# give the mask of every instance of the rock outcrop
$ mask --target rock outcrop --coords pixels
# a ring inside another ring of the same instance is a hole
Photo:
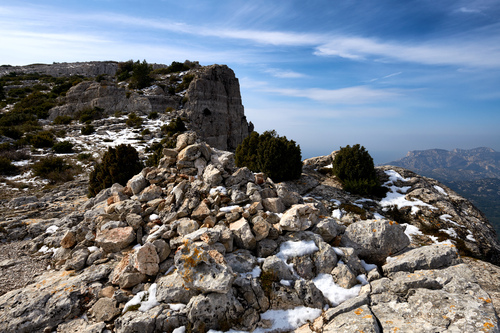
[[[472,273],[481,271],[460,256],[463,251],[495,262],[498,244],[482,235],[489,227],[472,226],[485,223],[466,202],[438,183],[401,169],[382,168],[379,173],[390,190],[385,198],[361,198],[343,191],[335,180],[316,171],[313,163],[306,167],[300,180],[277,184],[263,175],[234,167],[234,154],[216,149],[198,140],[192,132],[179,135],[177,149],[167,149],[158,167],[145,169],[125,186],[115,185],[80,205],[76,211],[63,218],[38,221],[1,223],[7,241],[12,231],[32,236],[30,251],[52,262],[49,270],[25,288],[10,291],[0,297],[0,322],[3,332],[198,332],[235,330],[239,331],[348,332],[359,330],[366,332],[500,332],[497,303],[489,293],[493,287]],[[265,199],[280,199],[284,212],[273,212],[266,208]],[[439,222],[438,230],[455,224],[456,235],[449,231],[435,236],[427,226]],[[34,204],[35,200],[12,200],[12,210]],[[457,236],[461,228],[466,236],[472,234],[466,244]],[[15,264],[7,263],[4,270]],[[478,244],[476,237],[486,244]]]
[[[178,74],[182,77],[194,76],[186,90],[174,93],[169,88],[175,80],[170,80],[172,73],[165,76],[158,75],[156,83],[150,87],[137,91],[130,90],[123,84],[105,80],[99,82],[91,81],[84,81],[71,88],[60,100],[60,105],[51,109],[49,119],[53,120],[58,116],[68,115],[72,116],[76,113],[85,109],[100,108],[104,115],[112,115],[117,112],[147,115],[153,112],[163,113],[168,108],[173,115],[181,116],[189,129],[194,131],[211,146],[218,149],[234,151],[237,147],[249,134],[253,130],[253,126],[247,122],[241,99],[239,82],[232,70],[224,65],[212,65],[191,70]]]
[[[245,116],[240,94],[239,83],[233,71],[228,67],[224,65],[213,65],[204,68],[199,72],[191,83],[186,93],[188,100],[180,114],[190,119],[190,129],[195,131],[211,146],[223,150],[230,150],[234,151],[239,144],[246,138],[253,129],[250,128]]]

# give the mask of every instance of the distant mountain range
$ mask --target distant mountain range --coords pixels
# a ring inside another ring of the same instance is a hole
[[[417,173],[437,180],[443,183],[464,197],[470,200],[485,214],[497,231],[497,235],[500,237],[500,152],[497,152],[491,148],[482,147],[467,150],[463,149],[455,149],[451,151],[440,149],[432,149],[426,150],[410,151],[405,157],[395,161],[387,163],[387,165],[399,166],[413,171]]]

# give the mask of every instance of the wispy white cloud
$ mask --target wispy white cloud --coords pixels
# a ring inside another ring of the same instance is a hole
[[[358,86],[352,87],[331,90],[327,89],[314,88],[302,89],[271,88],[265,90],[266,91],[292,97],[298,97],[310,99],[319,102],[334,105],[354,105],[376,103],[391,100],[402,96],[399,92],[389,89],[384,90],[380,89],[373,89],[367,86]]]
[[[307,76],[308,75],[290,70],[284,70],[275,68],[271,68],[266,70],[265,71],[265,72],[275,77],[280,78],[287,78],[291,79],[294,78],[303,78]]]
[[[364,60],[370,58],[377,58],[388,59],[393,61],[410,62],[431,65],[449,65],[471,67],[492,67],[496,68],[500,67],[500,38],[497,34],[493,36],[481,36],[481,39],[475,39],[462,37],[444,40],[437,40],[420,43],[390,42],[381,41],[373,38],[347,37],[338,37],[334,38],[329,42],[319,46],[316,49],[315,54],[319,56],[324,56],[339,57],[356,60]]]
[[[387,75],[384,76],[379,78],[375,78],[368,81],[371,82],[372,82],[385,79],[392,77],[397,76],[402,74],[402,72],[398,72],[394,73]]]
[[[457,12],[464,13],[472,13],[474,14],[481,13],[481,10],[472,8],[462,7],[458,9]]]

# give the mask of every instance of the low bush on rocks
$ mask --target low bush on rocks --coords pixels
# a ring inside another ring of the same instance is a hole
[[[101,163],[96,164],[94,170],[90,173],[89,180],[88,196],[92,197],[99,193],[101,190],[109,187],[115,183],[118,183],[125,186],[128,180],[141,171],[142,171],[143,165],[139,158],[138,152],[130,145],[121,144],[115,148],[110,147],[103,157]]]
[[[51,131],[41,131],[36,134],[32,135],[31,134],[28,138],[29,143],[32,144],[33,147],[38,148],[49,148],[53,146],[55,142],[54,141],[54,137]]]
[[[129,127],[140,128],[142,125],[143,121],[141,117],[134,113],[130,113],[126,122],[126,125]]]
[[[346,147],[342,147],[335,157],[332,164],[332,173],[340,179],[346,191],[356,194],[363,195],[370,195],[383,196],[385,193],[380,184],[377,176],[372,158],[364,147],[357,144],[353,146],[347,145]]]
[[[74,176],[77,172],[77,170],[66,162],[63,158],[59,157],[51,156],[43,158],[32,166],[33,171],[35,176],[38,176],[47,179],[52,183],[60,183],[70,181],[74,179]]]
[[[9,175],[14,174],[17,172],[18,168],[14,165],[13,165],[11,160],[5,157],[1,156],[0,157],[0,174],[3,175]]]
[[[52,150],[53,148],[54,152],[59,154],[72,153],[74,144],[68,141],[61,141],[63,142],[59,142],[53,145]]]
[[[276,182],[286,181],[300,178],[302,170],[301,150],[299,145],[296,145],[295,141],[289,140],[285,137],[281,137],[274,131],[267,131],[260,135],[256,132],[252,132],[236,149],[235,160],[237,166],[241,167],[245,166],[255,172],[263,172]]]
[[[84,135],[90,135],[95,132],[95,129],[93,125],[87,124],[87,125],[81,128],[81,134]]]

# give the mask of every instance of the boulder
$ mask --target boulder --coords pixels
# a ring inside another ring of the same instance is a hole
[[[405,228],[397,223],[389,220],[367,220],[354,223],[347,227],[342,237],[341,242],[342,246],[354,248],[357,252],[360,258],[364,259],[368,262],[378,264],[383,264],[388,256],[395,254],[402,250],[410,244],[410,241],[404,232]]]
[[[309,228],[316,223],[319,215],[319,211],[310,204],[299,204],[293,206],[288,210],[284,213],[280,220],[279,224],[283,230],[292,231],[296,231],[305,230]]]
[[[256,246],[256,241],[255,237],[252,232],[249,224],[244,217],[238,220],[238,221],[231,223],[229,227],[232,232],[234,236],[234,241],[237,247],[250,250],[254,249]]]
[[[132,177],[127,183],[127,187],[131,190],[134,195],[138,194],[145,189],[148,184],[147,180],[142,173],[140,173]]]
[[[207,251],[194,243],[187,241],[184,245],[179,248],[175,256],[175,265],[179,274],[183,279],[185,284],[188,288],[192,288],[203,293],[226,293],[230,290],[234,277],[231,267],[227,266],[219,252],[214,250]]]
[[[284,212],[286,208],[281,199],[282,198],[267,198],[262,200],[262,204],[263,204],[265,210],[268,211],[279,214]]]
[[[277,281],[284,280],[293,280],[293,275],[290,270],[286,263],[280,258],[276,256],[270,256],[265,258],[264,262],[262,266],[262,272],[271,276]]]
[[[457,250],[454,246],[444,245],[434,245],[417,248],[409,251],[399,256],[390,259],[382,268],[385,274],[389,274],[400,271],[411,272],[424,269],[435,269],[454,265],[461,262]]]
[[[133,266],[137,271],[143,274],[152,276],[157,274],[159,269],[159,261],[160,263],[159,257],[157,253],[156,248],[152,243],[146,243],[138,249],[136,249],[132,259],[134,263]]]
[[[109,321],[115,318],[122,312],[118,309],[116,301],[109,298],[105,297],[100,299],[92,306],[91,310],[94,316],[95,320],[99,322],[104,321]]]
[[[322,333],[348,333],[355,332],[378,333],[382,332],[373,313],[367,305],[361,305],[361,306],[351,311],[340,314],[327,323],[323,328]],[[415,326],[409,330],[402,330],[402,332],[414,332],[414,329],[419,326]]]
[[[97,232],[96,240],[96,244],[103,249],[103,251],[110,253],[119,251],[126,248],[128,246],[136,239],[136,236],[133,227],[125,227],[121,228],[108,229],[101,231]]]

